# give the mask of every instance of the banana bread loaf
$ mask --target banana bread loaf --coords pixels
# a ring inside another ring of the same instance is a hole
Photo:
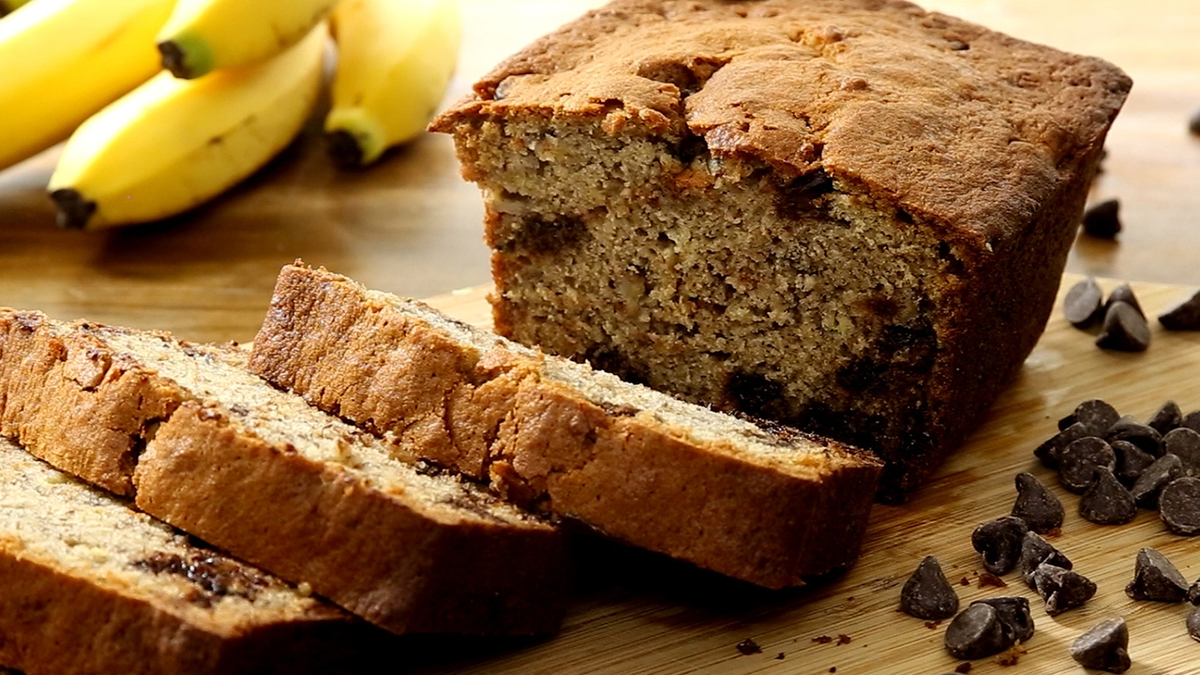
[[[31,675],[62,675],[108,673],[165,675],[364,672],[370,655],[380,656],[382,631],[267,574],[197,544],[166,525],[132,509],[125,501],[59,472],[7,440],[0,440],[0,662]]]
[[[492,249],[494,323],[500,334],[720,409],[764,416],[868,448],[887,461],[880,497],[895,501],[921,482],[969,431],[1017,370],[1043,330],[1108,128],[1130,88],[1130,79],[1109,63],[1021,41],[897,0],[617,0],[544,37],[496,67],[474,86],[474,94],[439,117],[430,128],[453,134],[464,177],[480,184],[486,201],[486,239]]]
[[[849,565],[858,553],[880,467],[873,458],[841,444],[770,425],[764,427],[676,399],[564,359],[551,357],[450,319],[423,304],[365,288],[345,277],[298,264],[282,269],[266,320],[255,340],[250,367],[267,380],[300,393],[316,405],[394,439],[410,458],[425,458],[492,482],[493,487],[517,503],[579,521],[611,537],[766,587],[798,586],[807,578]]]
[[[395,633],[533,634],[553,632],[564,613],[568,579],[563,538],[558,529],[451,475],[437,475],[394,459],[386,443],[308,405],[302,398],[276,389],[244,368],[248,349],[181,342],[168,335],[81,322],[66,325],[33,312],[0,311],[0,399],[4,403],[3,430],[38,455],[70,467],[123,467],[139,508],[238,557],[294,583],[302,583],[346,609]],[[113,458],[89,457],[100,452]]]

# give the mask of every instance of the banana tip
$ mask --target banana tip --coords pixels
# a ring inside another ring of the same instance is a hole
[[[363,150],[356,137],[350,132],[343,130],[330,131],[325,135],[328,153],[337,166],[344,168],[358,168],[363,166],[364,155]]]
[[[187,55],[185,51],[177,42],[169,40],[157,43],[157,48],[160,54],[163,68],[171,72],[173,76],[183,79],[193,79],[200,74],[195,72],[193,68],[189,67]]]
[[[58,209],[56,220],[57,225],[65,229],[83,229],[96,211],[96,202],[87,199],[77,190],[70,188],[55,189],[50,193],[50,197],[55,203]]]

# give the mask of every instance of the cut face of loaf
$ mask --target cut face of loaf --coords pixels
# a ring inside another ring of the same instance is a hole
[[[367,662],[357,652],[379,638],[377,630],[324,602],[302,594],[277,578],[190,542],[186,536],[132,508],[123,500],[59,472],[7,440],[0,440],[0,662],[33,675],[88,673],[200,674],[353,672]]]
[[[766,0],[759,2],[619,0],[551,33],[501,64],[475,86],[475,95],[434,120],[433,129],[453,134],[464,175],[483,188],[496,294],[492,295],[496,331],[506,336],[716,408],[775,419],[870,449],[886,460],[882,497],[895,500],[920,483],[971,428],[1019,367],[1044,328],[1104,138],[1131,82],[1110,64],[1023,42],[903,2],[887,0]]]
[[[367,289],[345,277],[297,264],[282,269],[265,323],[255,339],[250,368],[268,380],[302,394],[314,404],[394,439],[401,451],[486,479],[511,500],[581,522],[617,539],[766,587],[798,586],[804,579],[849,565],[857,555],[880,468],[874,459],[841,444],[773,427],[763,427],[684,402],[567,360],[551,357],[451,319],[418,302]]]
[[[565,607],[565,550],[559,530],[452,476],[433,475],[395,459],[386,443],[308,405],[302,398],[276,389],[244,368],[248,351],[180,342],[167,335],[80,322],[71,324],[50,321],[38,313],[0,312],[0,379],[6,434],[19,438],[31,452],[74,468],[128,466],[134,474],[121,476],[143,510],[294,583],[307,582],[316,593],[393,632],[504,634],[546,633],[555,630]],[[107,468],[98,476],[83,476],[98,482],[111,478]],[[89,457],[94,453],[113,453],[109,458]]]

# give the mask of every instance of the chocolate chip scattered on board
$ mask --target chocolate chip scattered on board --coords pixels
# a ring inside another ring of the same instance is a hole
[[[947,619],[954,616],[959,606],[959,597],[946,578],[936,557],[926,556],[903,586],[900,596],[900,609],[910,615],[920,619],[937,620]]]
[[[739,652],[744,655],[751,655],[761,653],[761,647],[751,638],[747,638],[737,643],[736,647]]]
[[[1172,400],[1168,400],[1153,414],[1147,422],[1147,425],[1153,428],[1163,435],[1180,426],[1183,416],[1182,410],[1176,402]]]
[[[1079,505],[1079,513],[1085,520],[1102,525],[1118,525],[1128,523],[1136,517],[1137,506],[1131,492],[1117,480],[1112,471],[1106,468],[1100,468],[1096,470],[1096,479],[1080,498]]]
[[[1115,302],[1124,302],[1128,304],[1144,319],[1145,313],[1140,304],[1132,287],[1129,283],[1125,282],[1114,288],[1110,293],[1105,303],[1105,313]]]
[[[1114,473],[1124,486],[1132,486],[1148,467],[1156,461],[1155,457],[1130,442],[1122,440],[1115,440],[1109,444],[1117,457],[1117,468]]]
[[[1035,586],[1038,593],[1044,600],[1046,613],[1053,616],[1083,605],[1094,596],[1097,589],[1096,584],[1077,572],[1042,563],[1034,573]]]
[[[1080,635],[1070,646],[1070,653],[1073,659],[1085,667],[1115,673],[1123,673],[1131,667],[1131,660],[1127,650],[1129,637],[1127,625],[1122,616],[1102,621]]]
[[[1028,599],[1021,596],[1002,596],[973,601],[971,604],[983,603],[991,605],[996,611],[999,619],[1010,627],[1017,642],[1023,643],[1028,641],[1034,634],[1035,626]]]
[[[1085,329],[1099,322],[1103,315],[1104,298],[1102,289],[1093,277],[1089,277],[1074,284],[1068,291],[1063,300],[1063,309],[1064,317],[1075,327]]]
[[[1135,563],[1134,577],[1125,588],[1126,593],[1131,599],[1174,603],[1183,601],[1187,596],[1189,584],[1174,564],[1162,553],[1151,547],[1144,547],[1138,551]]]
[[[1076,440],[1094,435],[1085,424],[1076,422],[1071,424],[1052,437],[1041,444],[1034,451],[1034,455],[1048,468],[1058,468],[1062,450],[1072,442]]]
[[[1059,452],[1058,464],[1060,484],[1070,492],[1082,493],[1095,481],[1097,468],[1111,471],[1116,468],[1116,456],[1110,445],[1103,439],[1092,436],[1087,436],[1071,442]]]
[[[1013,569],[1019,560],[1021,547],[1025,534],[1030,529],[1022,519],[1009,516],[1005,516],[981,524],[972,532],[972,545],[981,555],[984,568],[990,573],[998,575],[1005,574]]]
[[[1191,331],[1200,330],[1200,290],[1193,296],[1158,316],[1158,321],[1165,329],[1179,331]]]
[[[1012,628],[1002,621],[996,608],[986,603],[971,604],[956,616],[947,628],[944,638],[944,644],[948,652],[956,658],[971,660],[990,656],[1001,652],[1013,645],[1016,639]]]
[[[1163,448],[1166,453],[1179,457],[1182,467],[1183,475],[1190,476],[1200,476],[1200,433],[1185,427],[1178,427],[1168,432],[1163,438]]]
[[[1154,427],[1140,422],[1131,416],[1123,416],[1111,425],[1103,438],[1110,443],[1117,440],[1124,440],[1132,443],[1157,458],[1162,455],[1162,436]]]
[[[1060,430],[1074,423],[1080,423],[1085,426],[1090,435],[1103,437],[1107,432],[1121,417],[1118,411],[1112,405],[1101,399],[1088,399],[1077,405],[1070,415],[1059,422]]]
[[[1067,570],[1072,569],[1073,564],[1065,555],[1036,532],[1029,532],[1024,537],[1017,569],[1025,582],[1030,588],[1036,590],[1034,574],[1042,564],[1047,564]]]
[[[1158,508],[1160,493],[1164,487],[1180,477],[1182,473],[1182,462],[1178,456],[1171,454],[1166,454],[1156,460],[1148,467],[1142,473],[1130,489],[1130,494],[1139,506],[1153,510]]]
[[[1159,496],[1159,510],[1161,519],[1171,532],[1185,536],[1193,536],[1200,533],[1200,477],[1181,477],[1171,482],[1162,489]]]
[[[1015,480],[1017,495],[1010,515],[1022,519],[1032,531],[1043,534],[1061,527],[1065,516],[1065,510],[1060,500],[1039,480],[1032,473],[1022,472],[1016,475]]]
[[[1195,607],[1190,612],[1186,620],[1186,625],[1189,635],[1195,640],[1200,641],[1200,607]]]
[[[1120,203],[1118,199],[1108,199],[1088,207],[1083,214],[1083,232],[1092,237],[1111,239],[1122,230],[1119,214]]]
[[[1103,349],[1128,352],[1140,352],[1148,349],[1151,339],[1151,333],[1146,319],[1127,302],[1114,302],[1106,311],[1102,326],[1102,332],[1096,339],[1096,345]]]

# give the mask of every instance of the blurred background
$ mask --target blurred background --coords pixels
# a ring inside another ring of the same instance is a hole
[[[57,147],[0,173],[0,305],[42,310],[62,320],[81,317],[145,328],[163,328],[193,340],[251,340],[260,321],[279,267],[296,258],[351,276],[371,287],[421,298],[489,283],[488,253],[481,240],[482,208],[477,189],[460,179],[450,139],[427,134],[365,170],[338,170],[326,157],[316,114],[308,130],[279,157],[240,186],[190,213],[154,224],[95,232],[58,230],[45,188],[61,149]],[[1124,229],[1113,242],[1080,237],[1067,270],[1129,280],[1200,286],[1200,138],[1188,134],[1188,119],[1200,109],[1200,9],[1194,0],[1047,2],[1043,0],[925,0],[924,7],[957,15],[1023,38],[1105,58],[1124,68],[1134,78],[1134,90],[1110,135],[1104,173],[1094,186],[1093,199],[1119,198]],[[462,56],[444,106],[467,93],[472,82],[505,56],[600,2],[577,0],[460,0],[464,31]]]

